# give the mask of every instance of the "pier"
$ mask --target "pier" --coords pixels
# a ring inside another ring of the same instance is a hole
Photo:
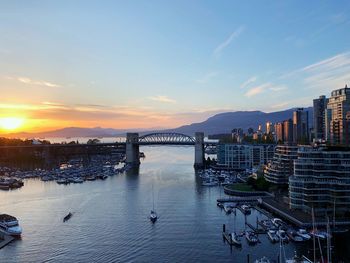
[[[6,246],[14,240],[15,238],[11,236],[1,233],[0,234],[0,249]]]

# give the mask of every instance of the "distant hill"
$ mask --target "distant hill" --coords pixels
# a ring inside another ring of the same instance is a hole
[[[181,126],[177,128],[164,130],[160,129],[154,130],[156,129],[119,129],[95,127],[96,128],[89,128],[69,127],[51,131],[35,133],[18,133],[8,134],[7,137],[30,138],[75,137],[114,137],[123,135],[127,132],[139,132],[140,135],[156,131],[171,132],[176,132],[191,135],[198,131],[202,131],[207,135],[225,133],[230,133],[233,128],[242,128],[246,130],[251,127],[256,130],[261,123],[265,129],[264,124],[268,121],[275,123],[281,121],[291,118],[295,109],[295,108],[276,112],[267,113],[259,111],[246,111],[228,112],[217,114],[200,123],[194,123],[187,125]],[[312,126],[313,108],[310,107],[305,109],[309,112],[309,125]]]
[[[34,133],[14,133],[6,135],[7,137],[30,138],[45,138],[60,137],[64,138],[69,137],[115,137],[119,135],[123,134],[129,131],[140,131],[133,129],[133,130],[106,128],[97,127],[93,128],[68,127],[60,129],[51,131]]]
[[[265,129],[265,124],[268,120],[273,123],[282,121],[287,119],[292,118],[295,108],[276,112],[267,113],[259,111],[246,111],[228,112],[217,114],[209,118],[205,121],[198,123],[194,123],[189,125],[185,125],[168,131],[177,132],[192,135],[197,131],[203,131],[206,135],[215,134],[226,133],[230,133],[233,128],[242,128],[246,130],[251,127],[256,130],[259,124],[263,125],[263,129]],[[312,127],[313,109],[314,108],[310,107],[304,109],[309,112],[309,126]]]

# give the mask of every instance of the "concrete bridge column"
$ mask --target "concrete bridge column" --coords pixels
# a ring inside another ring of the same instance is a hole
[[[204,165],[204,133],[202,132],[196,132],[195,135],[195,160],[194,167],[197,168],[202,168]]]
[[[126,163],[134,165],[138,165],[140,164],[139,155],[139,146],[138,142],[139,138],[139,134],[137,133],[127,133],[126,144]]]

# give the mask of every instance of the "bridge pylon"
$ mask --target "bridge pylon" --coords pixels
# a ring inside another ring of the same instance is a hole
[[[139,153],[139,134],[137,133],[127,133],[126,140],[126,163],[134,165],[138,165],[140,164]]]
[[[195,158],[194,167],[197,168],[202,168],[204,165],[204,156],[205,158],[204,152],[205,154],[204,147],[204,133],[202,132],[196,132],[195,135]]]

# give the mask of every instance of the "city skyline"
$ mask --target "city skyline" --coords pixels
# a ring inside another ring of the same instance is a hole
[[[115,128],[145,128],[158,127],[171,128],[185,124],[201,121],[214,114],[225,111],[248,110],[276,111],[288,108],[312,106],[312,101],[320,95],[328,96],[332,90],[343,88],[350,81],[350,50],[347,44],[350,38],[347,31],[350,24],[349,10],[350,4],[345,1],[323,2],[310,1],[300,4],[290,1],[279,3],[263,3],[257,1],[251,4],[224,2],[217,4],[209,2],[189,2],[164,3],[160,1],[127,3],[121,2],[83,2],[3,1],[0,11],[2,40],[0,44],[0,84],[2,96],[0,106],[1,134],[10,130],[23,131],[41,131],[70,126],[89,127],[101,126]]]

